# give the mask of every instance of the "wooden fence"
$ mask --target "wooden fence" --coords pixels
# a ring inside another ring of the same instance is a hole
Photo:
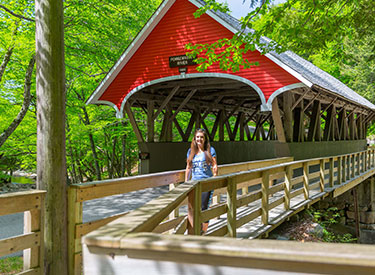
[[[239,172],[198,181],[186,182],[179,185],[169,192],[122,217],[118,218],[107,225],[87,235],[84,240],[87,246],[106,249],[121,249],[128,234],[143,232],[182,234],[200,235],[202,222],[226,214],[226,221],[210,229],[206,234],[213,236],[227,236],[236,237],[236,229],[260,216],[263,228],[270,228],[277,225],[289,216],[299,211],[330,194],[337,196],[352,188],[375,173],[374,165],[375,161],[374,149],[369,150],[345,155],[284,163],[262,168]],[[226,201],[217,203],[207,210],[201,212],[201,192],[212,190],[220,194],[225,189]],[[188,203],[188,215],[177,217],[171,220],[167,219],[169,215],[178,209],[186,199]],[[269,216],[270,212],[279,205],[283,206],[286,214],[282,216],[281,220],[271,220]],[[239,216],[237,210],[253,203],[254,207]],[[261,186],[251,193],[243,192],[240,196],[238,190],[246,190],[251,186]],[[267,233],[266,229],[263,234]]]
[[[24,234],[22,235],[0,240],[0,256],[11,254],[23,250],[24,268],[23,274],[44,274],[43,269],[44,238],[43,237],[44,209],[44,205],[45,191],[25,191],[0,195],[0,216],[24,212]]]
[[[172,189],[184,181],[185,174],[185,170],[179,170],[177,171],[165,172],[131,177],[93,182],[82,184],[74,184],[69,187],[68,208],[69,252],[69,274],[81,274],[82,266],[82,251],[81,238],[88,233],[114,220],[127,214],[128,213],[122,213],[98,220],[90,222],[83,223],[83,202],[108,196],[127,193],[153,187],[168,186]],[[219,166],[219,175],[226,174],[258,168],[293,161],[292,157],[286,157],[282,158],[247,162]],[[175,211],[170,214],[171,220],[157,229],[159,231],[170,227],[183,219],[183,217],[179,217],[178,206]],[[219,202],[223,190],[217,190],[214,196],[214,201]],[[182,200],[179,206],[187,204],[187,200]]]

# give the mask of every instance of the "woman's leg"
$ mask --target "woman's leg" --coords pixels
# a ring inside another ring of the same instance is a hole
[[[201,201],[202,199],[202,204],[201,209],[202,211],[208,209],[208,207],[212,198],[213,191],[208,191],[210,192],[202,192]],[[207,221],[202,224],[202,230],[204,234],[207,231],[208,227],[209,221]]]

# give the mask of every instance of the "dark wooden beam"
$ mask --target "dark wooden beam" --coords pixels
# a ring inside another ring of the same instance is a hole
[[[136,121],[135,119],[129,103],[126,103],[125,106],[125,110],[129,119],[130,122],[133,128],[135,134],[138,141],[139,142],[144,142],[144,139],[140,131]]]
[[[176,93],[179,89],[181,87],[177,86],[172,89],[172,90],[162,103],[157,111],[154,115],[154,119],[158,118],[157,117],[160,113],[165,107]]]
[[[173,119],[176,118],[177,115],[181,110],[187,103],[195,93],[196,93],[197,89],[193,89],[187,96],[183,101],[178,107],[174,113],[171,118],[171,120],[175,120]]]
[[[150,142],[154,142],[154,102],[152,101],[148,101],[147,104],[147,110],[148,108],[147,115],[147,141]]]
[[[285,133],[285,138],[287,142],[292,142],[293,138],[293,115],[292,108],[293,100],[293,96],[291,92],[287,92],[283,94],[283,109],[284,117],[283,117]]]
[[[275,126],[278,139],[281,142],[286,142],[285,132],[284,129],[281,118],[278,101],[277,97],[276,97],[273,102],[272,105],[272,114],[273,122]]]
[[[320,135],[321,119],[321,105],[320,101],[316,100],[314,102],[312,114],[310,121],[309,129],[308,134],[307,141],[316,141],[320,141],[320,139],[318,140],[316,140],[317,135],[317,131],[319,131],[319,135]]]

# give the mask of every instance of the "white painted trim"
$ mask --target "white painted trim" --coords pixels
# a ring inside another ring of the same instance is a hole
[[[267,102],[267,106],[272,110],[272,103],[275,98],[279,95],[287,91],[298,88],[306,88],[307,86],[303,83],[297,83],[289,85],[280,88],[274,92],[272,94],[269,98]]]
[[[299,80],[308,87],[311,88],[313,85],[313,83],[312,83],[299,73],[281,61],[270,53],[265,54],[265,56],[269,58],[272,61],[281,67],[289,73]]]
[[[115,78],[122,69],[142,44],[144,41],[153,30],[176,0],[166,0],[160,5],[153,15],[140,32],[132,42],[127,48],[120,58],[95,90],[88,100],[86,104],[94,104],[99,102],[98,100]]]
[[[209,77],[223,78],[235,80],[247,84],[255,90],[259,96],[261,101],[261,109],[264,108],[268,109],[266,102],[265,97],[262,91],[256,84],[249,80],[239,76],[229,74],[221,73],[195,73],[191,74],[184,74],[166,77],[147,82],[140,85],[135,88],[130,92],[127,95],[122,102],[120,112],[122,115],[126,101],[134,94],[144,88],[155,84],[173,80],[188,79],[200,78]]]
[[[205,13],[214,19],[216,21],[225,27],[234,34],[238,32],[238,30],[232,26],[222,19],[220,17],[210,10],[209,10]],[[189,2],[190,2],[198,8],[202,8],[200,7],[204,6],[200,3],[194,0],[189,0]]]

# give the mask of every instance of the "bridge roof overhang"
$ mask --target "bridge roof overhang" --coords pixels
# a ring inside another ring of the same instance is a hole
[[[260,66],[255,66],[235,72],[221,70],[218,64],[212,65],[203,73],[197,71],[195,65],[185,67],[186,71],[181,72],[179,67],[170,67],[169,57],[185,55],[186,51],[185,45],[189,43],[196,44],[212,43],[222,38],[230,38],[241,29],[239,22],[229,15],[219,12],[209,11],[197,20],[193,14],[197,8],[202,6],[205,2],[198,0],[165,0],[119,59],[88,100],[87,104],[106,104],[115,108],[118,117],[122,117],[125,103],[131,98],[141,106],[140,100],[156,100],[162,96],[166,96],[178,87],[176,95],[182,98],[191,95],[191,102],[207,99],[208,103],[224,94],[228,102],[221,101],[222,106],[231,101],[234,105],[246,98],[247,102],[240,106],[246,108],[246,104],[259,107],[264,111],[270,111],[272,107],[272,101],[278,95],[286,91],[293,90],[304,92],[308,88],[314,89],[319,97],[338,98],[345,104],[353,105],[352,109],[363,109],[366,113],[375,110],[375,106],[336,79],[290,51],[281,54],[269,53],[263,55],[257,50],[246,53],[244,57],[251,62],[258,62]],[[192,104],[187,104],[183,108],[191,109]],[[264,42],[269,42],[268,38],[264,38]]]

